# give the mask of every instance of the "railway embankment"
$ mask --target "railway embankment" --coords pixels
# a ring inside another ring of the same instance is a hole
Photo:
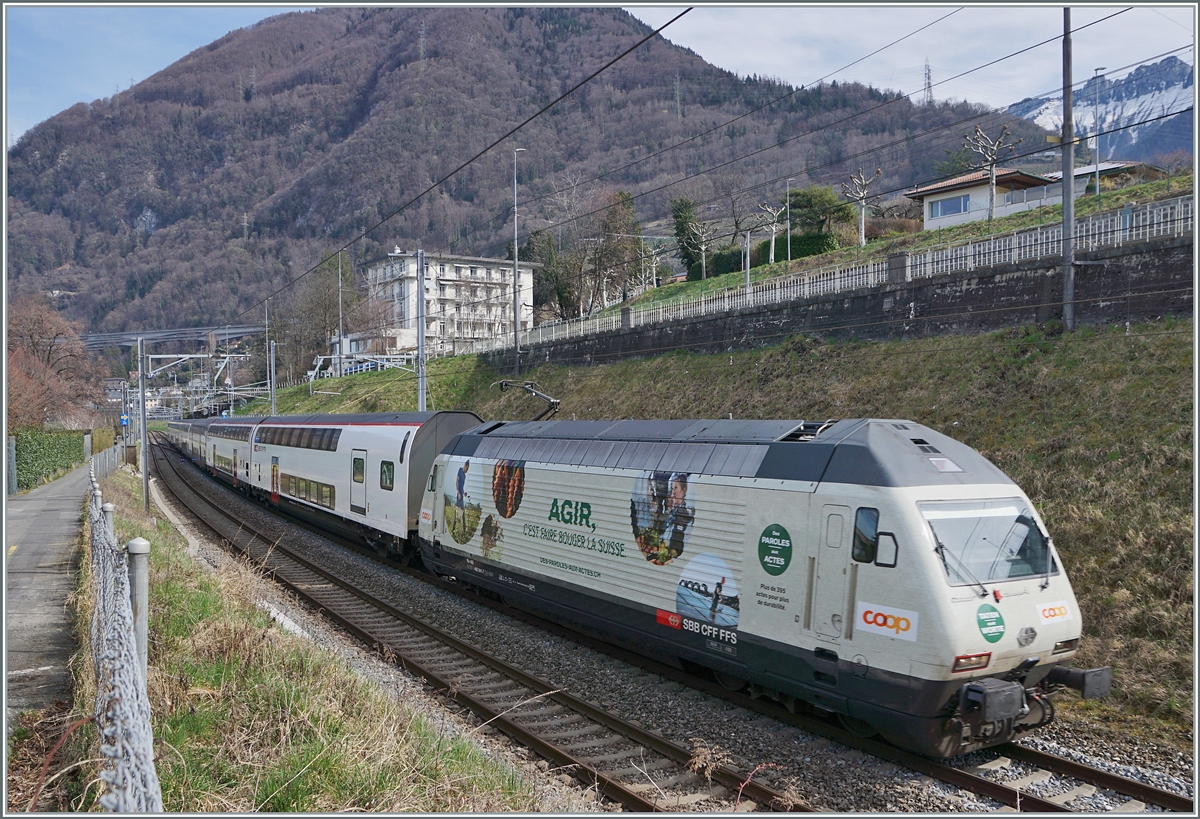
[[[487,751],[449,716],[429,718],[439,710],[419,683],[398,672],[390,676],[392,688],[356,671],[355,665],[372,660],[366,651],[353,659],[318,648],[292,620],[278,614],[289,607],[282,593],[250,567],[212,549],[204,556],[155,506],[142,514],[140,478],[123,470],[102,483],[105,500],[114,502],[119,542],[142,536],[151,542],[148,689],[157,748],[156,765],[167,812],[269,811],[482,812],[546,810],[548,802],[504,759]],[[52,771],[65,771],[48,783],[37,804],[57,810],[95,810],[95,731],[86,724],[74,732],[54,756]],[[65,722],[60,718],[52,725],[25,727],[10,739],[11,758],[29,763],[9,770],[9,793],[32,794],[44,759]],[[90,714],[95,691],[91,660],[82,651],[73,661],[75,713]],[[76,631],[86,636],[91,604],[84,592],[75,599]],[[29,805],[10,802],[10,810],[25,810]],[[322,629],[317,617],[306,628]],[[429,698],[427,710],[413,703]]]
[[[1114,666],[1114,693],[1104,701],[1062,701],[1066,710],[1095,720],[1099,731],[1123,732],[1191,747],[1193,710],[1193,319],[1090,326],[1066,335],[1054,322],[983,333],[874,342],[821,342],[797,334],[769,347],[730,353],[670,352],[649,358],[583,367],[544,365],[522,375],[562,402],[561,417],[582,419],[711,417],[819,419],[857,417],[906,418],[928,425],[977,449],[1012,477],[1035,501],[1072,576],[1085,624],[1079,667]],[[493,370],[473,356],[431,362],[429,407],[469,409],[488,419],[524,419],[540,413],[542,404],[524,393],[500,392],[494,384],[510,374]],[[410,373],[391,371],[324,381],[323,394],[309,395],[307,385],[279,392],[281,413],[415,410],[415,380]]]

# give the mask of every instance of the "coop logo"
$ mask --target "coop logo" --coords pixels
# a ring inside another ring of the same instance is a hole
[[[1039,619],[1042,625],[1068,621],[1072,619],[1071,610],[1067,601],[1059,601],[1042,604],[1038,607]]]
[[[858,601],[856,613],[856,624],[859,630],[915,642],[917,638],[919,614],[914,611],[894,609],[863,601]]]
[[[670,627],[676,629],[682,629],[682,617],[676,613],[658,609],[656,612],[656,619],[658,624]]]

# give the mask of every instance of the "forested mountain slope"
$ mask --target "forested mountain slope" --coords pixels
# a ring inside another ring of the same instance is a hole
[[[621,9],[335,8],[281,15],[231,33],[112,98],[75,106],[32,129],[9,151],[9,278],[11,290],[49,292],[65,314],[93,331],[224,323],[309,267],[324,254],[372,226],[650,31]],[[503,256],[511,239],[512,147],[528,148],[519,161],[523,230],[562,218],[572,182],[595,201],[621,189],[637,195],[745,155],[752,157],[636,199],[637,217],[644,222],[667,217],[672,196],[706,199],[721,191],[779,179],[749,204],[782,198],[783,179],[839,185],[862,164],[884,169],[878,190],[897,189],[935,175],[933,168],[987,110],[965,103],[917,107],[895,92],[833,82],[806,89],[726,127],[717,127],[793,90],[775,80],[735,77],[687,51],[657,37],[356,245],[351,258],[356,265],[399,246]],[[629,163],[715,127],[714,132],[628,168]],[[928,139],[904,139],[950,122],[954,125]],[[870,158],[854,158],[866,147],[898,144]]]

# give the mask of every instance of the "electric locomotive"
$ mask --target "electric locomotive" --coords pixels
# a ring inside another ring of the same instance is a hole
[[[418,543],[426,567],[501,595],[504,599],[650,655],[712,669],[728,686],[746,687],[793,705],[799,700],[838,715],[846,727],[932,756],[948,757],[1004,742],[1052,720],[1051,690],[1068,685],[1090,698],[1108,693],[1111,669],[1071,669],[1081,633],[1080,609],[1055,548],[1033,504],[1009,478],[976,451],[929,428],[905,420],[779,421],[627,421],[490,422],[456,436],[434,461],[421,500]]]

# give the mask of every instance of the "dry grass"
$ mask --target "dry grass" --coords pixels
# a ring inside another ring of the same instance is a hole
[[[185,542],[165,521],[141,515],[139,480],[124,472],[104,483],[105,499],[116,503],[119,539],[143,536],[152,541],[149,674],[148,689],[158,747],[156,764],[167,812],[270,811],[476,812],[537,810],[535,798],[513,769],[489,758],[466,739],[441,733],[390,696],[305,641],[281,632],[256,605],[256,588],[261,582],[252,568],[239,564],[210,575],[199,570],[184,553]],[[87,702],[87,673],[77,675],[81,704]],[[95,789],[75,803],[74,808],[94,808]]]
[[[977,448],[1020,484],[1041,510],[1071,575],[1083,612],[1086,630],[1078,665],[1112,664],[1116,672],[1113,697],[1077,707],[1111,716],[1134,715],[1152,732],[1190,741],[1193,711],[1193,322],[1168,320],[1132,327],[1086,329],[1064,336],[1054,326],[896,342],[822,344],[797,336],[775,347],[731,354],[679,353],[583,368],[542,367],[526,375],[563,402],[559,419],[709,417],[822,419],[856,417],[906,418],[929,426]],[[490,387],[503,376],[467,356],[430,364],[431,407],[473,410],[485,419],[527,419],[541,411],[542,403],[524,394]],[[302,411],[414,410],[416,388],[410,375],[392,372],[340,379],[341,396],[318,396],[326,401],[307,403],[307,387],[291,390]]]

